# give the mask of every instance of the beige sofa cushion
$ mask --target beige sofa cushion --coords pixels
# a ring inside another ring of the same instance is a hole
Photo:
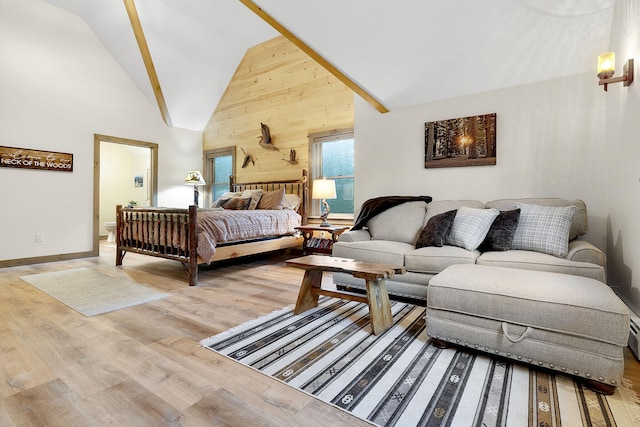
[[[480,255],[480,251],[469,251],[457,246],[445,245],[441,247],[432,246],[421,248],[405,253],[405,266],[407,271],[423,273],[435,274],[439,273],[449,266],[456,264],[474,264]]]
[[[425,218],[427,203],[420,201],[406,202],[388,209],[372,218],[366,223],[373,240],[380,240],[401,242],[414,245],[422,229],[426,223]]]
[[[332,251],[332,256],[337,257],[350,258],[358,261],[390,264],[396,266],[404,266],[404,254],[415,249],[412,244],[394,241],[370,240],[369,241],[347,242],[343,242],[339,241],[334,243]]]
[[[572,200],[568,200],[560,198],[523,198],[519,199],[503,199],[491,201],[486,203],[486,208],[495,208],[501,210],[510,210],[515,209],[517,202],[535,205],[559,207],[570,206],[575,206],[575,211],[569,235],[569,239],[573,241],[577,236],[586,234],[588,230],[588,222],[586,205],[583,201],[578,199]]]
[[[577,262],[534,251],[512,250],[507,251],[493,251],[482,253],[477,259],[476,264],[480,265],[511,268],[527,270],[546,271],[566,274],[586,277],[605,282],[605,274],[604,267],[595,264],[584,262]]]

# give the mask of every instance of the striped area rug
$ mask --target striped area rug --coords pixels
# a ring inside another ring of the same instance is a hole
[[[397,302],[392,303],[394,326],[380,336],[371,335],[367,305],[324,297],[318,307],[296,316],[290,307],[202,341],[202,345],[364,419],[381,426],[532,426],[623,426],[640,425],[640,406],[633,392],[621,385],[613,396],[604,396],[590,391],[569,377],[532,369],[523,365],[456,348],[440,349],[433,346],[425,333],[425,308]]]

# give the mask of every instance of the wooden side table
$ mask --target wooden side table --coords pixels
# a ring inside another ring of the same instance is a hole
[[[301,231],[304,237],[303,246],[303,251],[304,255],[312,253],[327,254],[331,255],[333,244],[343,232],[351,228],[347,226],[336,226],[322,227],[318,225],[307,225],[305,226],[300,226],[295,228]],[[330,234],[331,238],[314,237],[314,232],[326,232]]]

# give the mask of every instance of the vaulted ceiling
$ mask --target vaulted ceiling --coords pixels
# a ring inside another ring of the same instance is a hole
[[[320,1],[274,0],[44,0],[82,18],[149,100],[155,104],[157,100],[125,7],[127,1],[135,5],[171,125],[200,131],[204,128],[247,49],[279,35],[274,26],[316,54],[379,110],[394,110],[414,105],[591,71],[595,74],[596,56],[607,49],[615,0],[465,0],[445,1],[423,0],[326,0]]]

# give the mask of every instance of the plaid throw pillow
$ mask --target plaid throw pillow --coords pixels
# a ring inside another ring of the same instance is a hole
[[[519,221],[514,236],[512,244],[512,249],[526,250],[544,253],[558,257],[563,258],[567,257],[568,251],[569,234],[575,211],[575,206],[555,207],[532,205],[521,203],[516,203],[516,207],[521,209]]]
[[[448,245],[458,246],[470,251],[474,250],[482,243],[494,220],[499,214],[498,209],[482,209],[463,207],[459,208],[455,217],[452,228],[447,240]]]

